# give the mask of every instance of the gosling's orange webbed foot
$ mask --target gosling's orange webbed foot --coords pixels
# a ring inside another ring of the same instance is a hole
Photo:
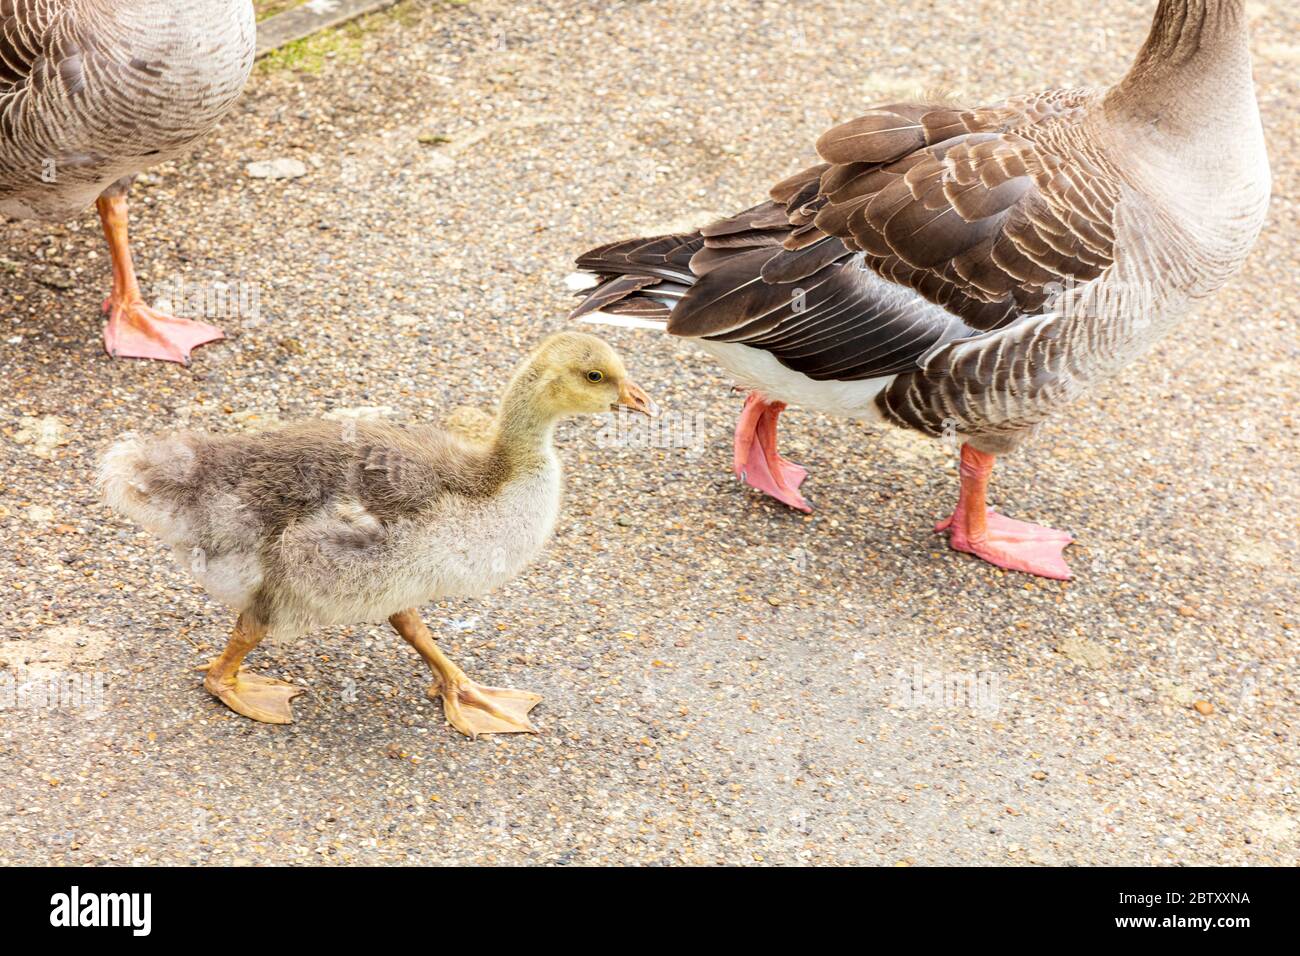
[[[205,688],[235,712],[256,721],[274,724],[286,724],[294,722],[290,701],[307,691],[305,689],[281,680],[266,677],[241,669],[231,677],[219,678],[210,672],[204,683]],[[198,669],[207,670],[211,665]]]
[[[470,680],[440,649],[415,609],[409,609],[391,616],[389,620],[397,632],[418,651],[434,672],[435,682],[428,690],[428,697],[442,699],[447,722],[471,739],[483,734],[506,733],[539,733],[538,729],[528,720],[528,713],[542,699],[540,695],[525,691],[481,686]]]
[[[224,338],[223,330],[205,323],[181,319],[152,308],[139,298],[110,296],[103,307],[109,318],[103,333],[105,348],[110,356],[151,359],[189,364],[192,350],[202,345]]]
[[[529,721],[528,714],[542,699],[540,695],[526,691],[482,686],[467,679],[448,684],[436,683],[428,691],[429,697],[442,699],[447,720],[455,729],[473,739],[482,734],[507,733],[539,733],[538,729]]]

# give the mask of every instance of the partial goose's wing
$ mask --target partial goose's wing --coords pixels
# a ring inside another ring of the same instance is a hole
[[[44,38],[53,16],[53,5],[35,0],[12,0],[0,4],[0,97],[10,93],[16,88],[26,84],[43,55]]]
[[[3,0],[0,4],[0,105],[8,107],[7,98],[28,89],[38,94],[54,87],[68,95],[74,95],[85,89],[87,58],[95,57],[94,69],[100,73],[121,71],[120,65],[97,53],[88,39],[89,28],[78,24],[78,9],[45,0]],[[13,132],[5,129],[6,136]]]
[[[979,331],[998,328],[1020,315],[1036,311],[1065,284],[1090,282],[1112,263],[1119,179],[1097,146],[1086,123],[1101,94],[1090,90],[1058,90],[989,108],[963,111],[896,108],[837,127],[820,138],[818,152],[837,163],[824,179],[817,203],[801,212],[811,235],[825,232],[864,254],[867,263],[883,277],[906,286],[957,314]],[[876,159],[885,151],[872,145],[871,127],[897,125],[892,137],[909,133],[926,144],[884,164]]]
[[[94,47],[92,28],[80,22],[85,5],[31,0],[0,0],[0,199],[35,192],[43,196],[61,191],[61,184],[85,181],[105,158],[86,139],[106,121],[100,116],[91,117],[79,102],[87,93],[88,76],[120,86],[119,80],[133,67],[116,61]],[[133,126],[138,128],[141,121],[124,113],[112,118],[122,136]]]
[[[660,268],[632,274],[660,278],[662,287],[638,285],[622,305],[658,300],[671,307],[668,329],[673,334],[742,343],[769,351],[781,362],[816,379],[862,379],[915,369],[924,355],[942,342],[1000,328],[1037,309],[1065,282],[1093,280],[1112,261],[1114,182],[1088,147],[1080,123],[1097,94],[1090,91],[1055,91],[985,109],[963,110],[912,104],[885,106],[827,132],[817,144],[825,163],[809,168],[773,187],[771,201],[702,229],[698,236],[659,238]],[[606,277],[619,244],[601,250]],[[612,282],[638,282],[625,274],[595,290],[609,299]],[[687,253],[694,284],[684,283],[680,268]],[[638,257],[625,242],[623,254]]]

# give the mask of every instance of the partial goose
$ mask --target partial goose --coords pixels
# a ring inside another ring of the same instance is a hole
[[[135,274],[128,238],[127,194],[138,172],[182,155],[220,120],[237,101],[251,70],[256,43],[252,0],[8,0],[0,5],[0,215],[58,221],[72,218],[95,202],[108,240],[114,283],[104,308],[109,317],[102,336],[109,355],[187,362],[193,348],[223,337],[220,329],[203,323],[181,320],[146,305]]]
[[[1270,191],[1270,175],[1252,78],[1244,0],[1160,0],[1148,39],[1127,75],[1110,89],[1056,89],[974,109],[914,102],[885,105],[825,133],[816,145],[823,161],[775,185],[768,201],[696,232],[613,243],[585,253],[577,263],[599,280],[573,316],[622,324],[666,322],[669,333],[693,339],[752,391],[736,431],[734,468],[743,480],[795,508],[808,509],[798,489],[806,472],[781,458],[776,445],[777,418],[787,403],[963,439],[960,496],[953,516],[936,527],[950,532],[950,545],[1005,568],[1061,579],[1070,577],[1062,552],[1071,536],[989,512],[984,497],[995,455],[1010,452],[1085,388],[1133,359],[1239,269],[1262,227]]]
[[[239,614],[233,635],[224,653],[209,667],[204,686],[236,712],[261,722],[290,723],[290,702],[302,689],[240,669],[244,658],[268,633],[280,638],[296,638],[314,627],[386,620],[422,655],[437,677],[429,696],[441,696],[448,722],[467,735],[535,730],[526,714],[540,699],[536,694],[478,686],[443,655],[415,608],[431,600],[483,595],[515,577],[541,553],[560,511],[561,473],[552,438],[558,419],[624,407],[648,414],[654,409],[611,348],[592,336],[569,332],[548,338],[519,368],[505,391],[496,419],[481,442],[430,426],[404,427],[372,422],[315,422],[246,437],[191,432],[122,440],[105,454],[99,480],[109,504],[160,537],[211,595]]]

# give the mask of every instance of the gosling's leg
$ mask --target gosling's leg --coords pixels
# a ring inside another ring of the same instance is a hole
[[[153,359],[189,364],[191,351],[201,345],[225,337],[220,329],[207,324],[178,318],[152,308],[144,301],[135,273],[128,237],[126,186],[118,182],[98,199],[97,206],[109,248],[113,271],[113,289],[103,308],[109,315],[103,334],[106,351],[113,357],[129,357]]]
[[[280,680],[265,677],[241,669],[243,659],[266,635],[268,627],[247,614],[241,614],[236,623],[231,639],[222,654],[204,669],[208,671],[203,685],[235,712],[257,721],[276,724],[288,724],[294,720],[289,701],[306,690]]]
[[[537,728],[528,720],[528,712],[543,698],[531,692],[481,686],[470,680],[461,669],[447,658],[438,647],[433,636],[414,608],[391,616],[389,620],[397,632],[418,651],[434,673],[436,679],[427,695],[442,698],[446,719],[455,729],[474,739],[480,734],[525,732],[538,733]]]

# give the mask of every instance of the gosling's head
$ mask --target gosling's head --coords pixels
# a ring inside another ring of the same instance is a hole
[[[577,332],[562,332],[548,338],[540,344],[520,371],[516,381],[526,387],[530,400],[544,417],[552,419],[582,414],[596,414],[624,408],[647,415],[655,414],[657,409],[646,393],[631,380],[621,359],[609,345],[594,336]]]

